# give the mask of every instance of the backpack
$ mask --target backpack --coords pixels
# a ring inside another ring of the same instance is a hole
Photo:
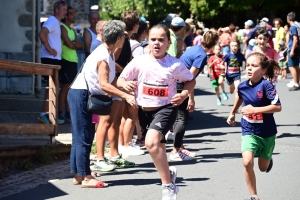
[[[299,23],[295,21],[295,23],[294,23],[296,27],[297,31],[298,41],[298,47],[299,49],[300,41],[300,24]]]

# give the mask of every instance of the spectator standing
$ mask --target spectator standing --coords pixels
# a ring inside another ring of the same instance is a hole
[[[172,21],[170,26],[171,42],[171,43],[168,49],[167,53],[174,57],[176,57],[178,52],[178,36],[182,31],[186,25],[183,19],[179,17],[174,17]]]
[[[90,50],[92,42],[96,39],[97,36],[96,27],[97,22],[100,20],[100,16],[98,12],[96,11],[91,11],[88,16],[88,20],[90,24],[90,27],[84,30],[83,37],[84,41],[84,45],[86,57],[90,54]]]
[[[61,69],[59,73],[60,75],[61,89],[59,93],[58,100],[58,113],[61,119],[64,119],[65,122],[70,122],[70,111],[67,100],[67,95],[69,88],[70,84],[72,83],[75,78],[77,74],[77,68],[78,58],[76,50],[83,47],[83,43],[79,41],[74,30],[71,28],[71,24],[75,22],[75,18],[76,14],[74,10],[71,6],[68,6],[67,11],[66,17],[62,20],[61,27],[62,51],[62,56]],[[65,105],[65,114],[62,113]]]
[[[275,18],[273,21],[273,23],[277,30],[275,35],[276,41],[274,45],[274,49],[278,51],[280,49],[280,45],[278,45],[282,42],[285,43],[285,36],[286,34],[284,28],[282,27],[283,25],[283,23],[281,19],[279,18]]]
[[[300,55],[298,47],[299,42],[298,39],[298,33],[297,29],[295,25],[296,15],[294,12],[290,12],[287,16],[287,22],[289,23],[290,27],[290,31],[288,45],[288,55],[287,53],[288,59],[288,66],[291,73],[292,74],[293,82],[288,84],[289,90],[292,91],[299,90],[299,77],[300,73],[299,64],[299,55]]]
[[[44,64],[57,65],[61,65],[61,56],[62,50],[61,35],[60,22],[65,16],[67,12],[67,4],[63,1],[58,1],[54,3],[53,8],[54,14],[48,18],[48,19],[43,25],[39,34],[40,39],[42,44],[41,55],[41,63]],[[48,124],[50,123],[49,118],[49,103],[45,100],[49,99],[49,93],[47,88],[44,95],[44,100],[42,111],[37,118],[39,122],[43,123]],[[58,124],[63,124],[65,120],[58,118]]]
[[[101,20],[97,22],[96,27],[97,36],[95,40],[92,42],[90,50],[90,53],[94,51],[97,47],[101,45],[103,41],[102,32],[103,27],[106,22],[105,20]]]

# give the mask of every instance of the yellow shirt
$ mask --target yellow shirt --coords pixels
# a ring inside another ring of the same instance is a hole
[[[276,37],[276,42],[274,46],[274,49],[278,51],[279,49],[279,42],[282,41],[286,42],[285,39],[285,35],[286,35],[285,31],[283,27],[280,27],[276,32],[275,39]]]

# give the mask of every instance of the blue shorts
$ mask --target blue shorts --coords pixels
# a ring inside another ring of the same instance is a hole
[[[297,53],[296,54],[296,50],[294,54],[295,54],[294,57],[291,58],[290,55],[290,51],[289,49],[287,53],[288,59],[288,67],[298,67],[299,65],[299,57]]]
[[[242,80],[241,79],[240,75],[238,75],[234,77],[229,77],[226,75],[227,84],[230,85],[234,83],[234,81],[238,80]]]

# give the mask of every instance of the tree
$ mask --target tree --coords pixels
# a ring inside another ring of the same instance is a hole
[[[259,10],[269,11],[287,8],[289,6],[297,4],[299,5],[299,0],[290,0],[278,1],[274,2],[274,0],[207,0],[165,0],[167,1],[159,0],[101,0],[100,5],[102,9],[101,13],[103,13],[114,19],[119,19],[121,13],[127,10],[137,10],[140,15],[150,19],[154,21],[158,21],[164,19],[168,13],[175,13],[180,14],[181,17],[185,18],[190,17],[190,13],[196,16],[201,19],[207,19],[212,17],[218,15],[220,11],[248,11],[246,10],[261,11]]]

